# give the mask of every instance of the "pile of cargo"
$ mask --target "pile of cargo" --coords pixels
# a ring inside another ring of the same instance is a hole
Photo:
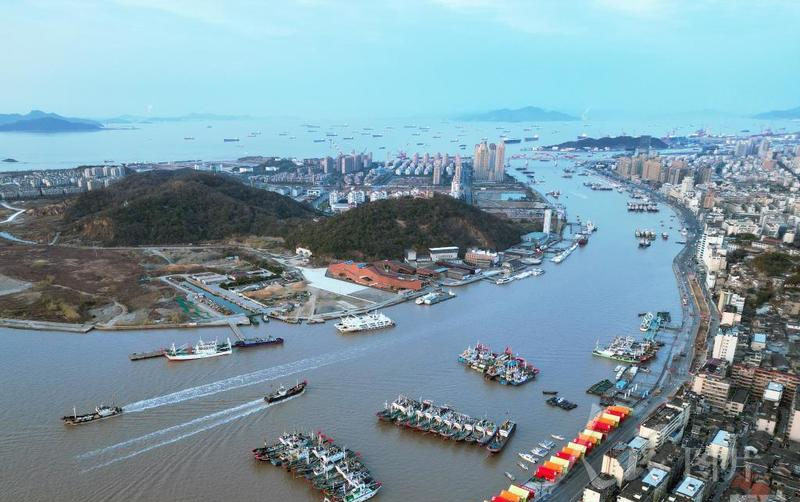
[[[327,500],[335,502],[365,501],[374,496],[381,489],[381,484],[374,479],[364,464],[359,454],[333,444],[332,439],[319,432],[314,434],[296,433],[284,434],[278,438],[278,442],[271,445],[265,442],[264,447],[253,449],[253,455],[258,460],[284,467],[298,477],[304,477],[325,494]]]
[[[507,490],[502,490],[499,494],[492,497],[491,502],[525,502],[534,499],[535,494],[533,490],[513,484],[511,484]]]
[[[486,378],[499,381],[502,385],[519,385],[534,379],[539,372],[537,368],[520,356],[513,354],[509,346],[501,353],[493,353],[488,346],[478,343],[474,348],[470,346],[458,357],[459,362],[480,373]]]
[[[551,482],[557,482],[561,476],[566,474],[580,458],[590,453],[593,448],[598,445],[630,415],[631,409],[624,406],[608,406],[589,421],[582,432],[548,460],[538,467],[533,477]]]
[[[386,403],[383,410],[379,411],[376,415],[382,421],[390,422],[407,428],[438,435],[444,438],[459,442],[473,443],[485,447],[492,452],[500,451],[504,447],[516,427],[514,422],[506,420],[499,428],[494,421],[486,419],[476,419],[461,413],[446,406],[438,406],[428,400],[419,401],[402,395],[390,404]]]

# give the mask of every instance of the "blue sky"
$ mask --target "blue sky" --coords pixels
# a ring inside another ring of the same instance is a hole
[[[22,112],[35,108],[81,116],[100,117],[126,113],[164,115],[198,112],[343,118],[440,114],[529,105],[578,113],[587,109],[656,114],[713,110],[741,113],[800,106],[800,1],[674,0],[298,0],[294,1],[218,0],[1,0],[0,21],[4,50],[0,51],[0,112]]]

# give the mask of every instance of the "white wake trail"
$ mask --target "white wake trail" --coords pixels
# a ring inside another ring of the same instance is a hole
[[[76,457],[78,459],[84,459],[107,453],[111,451],[133,445],[183,429],[188,427],[246,409],[264,403],[264,399],[259,399],[226,409],[204,416],[196,418],[187,422],[163,429],[134,438],[106,447],[81,454]]]
[[[133,413],[212,395],[219,393],[265,382],[297,373],[315,369],[358,357],[365,351],[372,350],[375,346],[357,348],[305,359],[246,374],[241,375],[155,397],[128,404],[123,407],[124,412]]]
[[[247,410],[206,425],[197,429],[161,442],[113,459],[81,471],[81,474],[112,465],[119,462],[130,459],[147,452],[160,447],[172,444],[200,433],[245,417],[262,410],[268,407],[266,403]]]

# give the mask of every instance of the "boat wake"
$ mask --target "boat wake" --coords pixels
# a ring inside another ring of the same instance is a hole
[[[130,459],[142,454],[161,447],[169,445],[203,432],[231,422],[263,410],[269,407],[263,400],[259,400],[261,404],[244,403],[251,406],[238,412],[226,417],[212,422],[190,431],[151,445],[82,470],[81,474],[87,473],[123,461]],[[102,449],[105,450],[120,448],[125,443],[131,444],[145,440],[145,437],[154,437],[163,433],[170,429],[176,430],[185,427],[192,422],[208,420],[208,417],[201,417],[185,424],[184,424],[159,431],[115,445]],[[83,456],[90,455],[85,453]]]
[[[305,359],[229,378],[155,397],[128,404],[123,407],[124,413],[133,413],[155,408],[174,404],[248,386],[253,385],[326,366],[358,357],[365,352],[375,347],[373,346],[347,350]]]
[[[259,399],[226,409],[201,417],[194,419],[184,423],[166,428],[134,438],[106,447],[81,454],[76,457],[78,459],[85,459],[104,454],[112,451],[139,443],[177,431],[198,424],[246,409],[264,403],[264,399]]]

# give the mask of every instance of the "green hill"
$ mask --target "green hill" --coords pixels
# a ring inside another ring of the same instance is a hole
[[[284,236],[298,222],[317,215],[312,209],[289,198],[275,193],[249,187],[231,176],[188,170],[153,171],[131,175],[105,189],[87,192],[78,197],[65,213],[63,219],[64,234],[81,240],[109,245],[176,244],[220,239],[237,235],[252,235]]]
[[[436,196],[432,199],[408,198],[375,201],[327,219],[303,224],[286,238],[290,246],[300,245],[310,248],[318,257],[345,259],[368,259],[400,258],[407,248],[425,249],[429,247],[456,245],[463,249],[469,246],[498,249],[505,249],[519,242],[521,235],[527,231],[522,225],[495,216],[446,196]]]

